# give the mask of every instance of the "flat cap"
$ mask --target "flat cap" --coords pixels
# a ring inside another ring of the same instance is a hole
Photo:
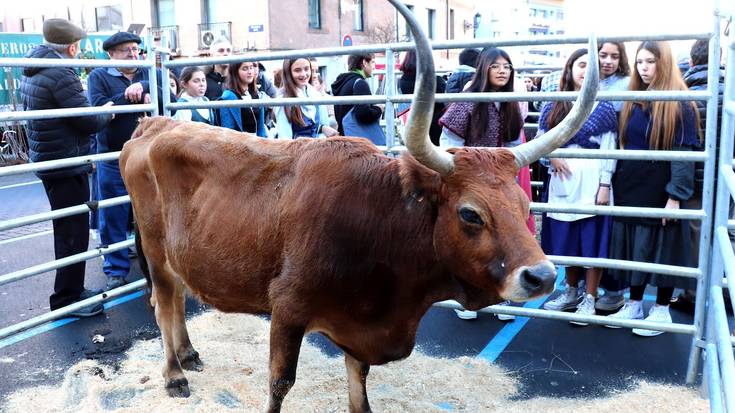
[[[64,19],[52,18],[44,21],[43,26],[43,35],[45,42],[63,45],[72,44],[86,37],[86,33],[83,29]]]
[[[114,34],[103,42],[103,50],[108,51],[116,46],[126,43],[133,42],[140,44],[142,41],[140,37],[134,33],[126,32],[121,31]]]

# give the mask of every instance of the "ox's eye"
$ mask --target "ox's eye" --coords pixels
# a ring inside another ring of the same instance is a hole
[[[484,225],[483,221],[479,214],[473,209],[466,207],[464,207],[459,210],[459,214],[462,220],[467,223],[475,225]]]

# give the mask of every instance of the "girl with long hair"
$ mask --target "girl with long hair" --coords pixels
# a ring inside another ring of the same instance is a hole
[[[455,102],[450,105],[438,121],[442,128],[440,139],[440,147],[460,147],[464,146],[483,147],[514,147],[525,141],[523,130],[524,120],[528,110],[526,102]],[[515,72],[509,55],[502,49],[487,47],[479,55],[476,71],[472,79],[465,88],[465,92],[475,93],[490,92],[510,92],[525,90],[525,86],[519,84],[517,91],[514,82]],[[530,174],[527,166],[519,170],[519,183],[530,198]],[[455,310],[460,319],[473,319],[477,317],[476,311]],[[528,223],[530,232],[535,233],[535,223],[532,215]],[[500,320],[511,320],[516,317],[510,315],[497,315]]]
[[[620,147],[626,150],[691,150],[699,144],[698,128],[699,118],[694,102],[664,101],[644,102],[626,101],[620,114]],[[619,160],[613,180],[616,205],[627,206],[679,209],[681,202],[689,199],[694,193],[694,162],[677,161]],[[680,266],[691,266],[689,223],[681,220],[628,217],[614,217],[610,247],[610,258]],[[644,315],[642,300],[647,283],[657,287],[656,303],[650,310],[646,321],[672,322],[669,307],[674,288],[692,288],[694,280],[651,273],[638,270],[611,270],[611,275],[630,282],[630,297],[621,310],[609,317],[620,319],[642,319]],[[659,41],[645,41],[637,48],[634,71],[631,77],[629,90],[638,91],[650,90],[683,91],[687,90],[668,43]],[[655,330],[633,329],[633,333],[642,336],[654,336],[662,333]]]
[[[322,105],[300,105],[296,106],[283,106],[275,108],[278,139],[291,139],[299,137],[318,137],[321,133],[328,137],[337,135],[339,131],[329,126],[329,117],[326,107]],[[305,58],[284,59],[282,72],[283,86],[279,93],[279,97],[318,97],[322,95],[309,83],[311,78],[311,65],[309,60]]]
[[[259,92],[256,82],[257,78],[257,73],[255,69],[255,63],[251,62],[230,63],[228,66],[221,100],[239,100],[268,99],[264,92]],[[244,107],[238,108],[221,108],[221,126],[227,128],[243,132],[252,133],[264,138],[268,137],[265,125],[265,108],[261,107]]]
[[[553,158],[551,164],[548,188],[548,203],[568,205],[609,205],[611,197],[611,178],[615,168],[615,160]],[[612,220],[610,216],[600,216],[559,212],[550,212],[544,216],[541,241],[545,253],[551,255],[574,256],[590,258],[607,258]],[[577,314],[594,315],[598,288],[602,273],[602,268],[585,268],[570,265],[565,271],[567,289],[556,298],[545,303],[544,309],[560,311],[575,309]],[[604,101],[598,101],[582,128],[563,146],[569,148],[596,149],[615,149],[618,129],[616,113],[612,104]],[[570,55],[563,70],[559,87],[560,91],[580,91],[587,69],[587,49],[578,49]],[[540,115],[538,133],[542,134],[559,124],[572,108],[572,102],[560,101],[544,107]],[[583,274],[585,278],[586,291],[579,291],[578,285]],[[581,322],[572,322],[579,325],[588,325]]]

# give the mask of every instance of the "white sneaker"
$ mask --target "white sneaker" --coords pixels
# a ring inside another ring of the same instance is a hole
[[[595,304],[595,309],[603,311],[618,311],[624,306],[625,302],[624,291],[606,291],[605,294],[598,298]]]
[[[564,311],[574,309],[576,309],[578,304],[583,300],[579,292],[578,288],[568,286],[561,294],[554,299],[544,303],[543,308],[547,310],[560,311]]]
[[[465,320],[469,320],[476,319],[477,317],[477,312],[475,311],[454,309],[455,313],[456,313],[458,318]]]
[[[586,293],[582,301],[577,307],[575,314],[582,315],[595,315],[595,298],[593,295]],[[588,324],[587,322],[575,321],[570,321],[571,325],[572,324],[583,326],[587,326]]]
[[[649,311],[649,315],[645,319],[645,321],[649,321],[663,323],[672,323],[672,319],[669,311],[669,307],[667,304],[666,306],[654,305]],[[635,328],[631,331],[636,335],[646,337],[650,337],[659,335],[663,333],[662,331]]]
[[[515,315],[505,314],[495,314],[499,320],[504,321],[508,321],[515,320],[516,316]],[[506,306],[510,306],[510,301],[505,301],[501,302],[496,305]]]
[[[619,311],[613,314],[606,316],[615,319],[626,319],[630,320],[635,319],[644,319],[642,301],[628,301]],[[610,325],[605,325],[606,327],[616,329],[622,327]]]

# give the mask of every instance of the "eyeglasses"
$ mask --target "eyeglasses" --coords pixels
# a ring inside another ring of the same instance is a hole
[[[113,49],[117,52],[122,53],[132,53],[137,55],[142,50],[138,47],[133,46],[135,47],[121,48],[117,48]]]
[[[501,69],[505,70],[506,71],[511,71],[513,70],[513,66],[509,64],[502,64],[504,65],[498,64],[492,64],[491,66],[490,64],[490,69],[494,71],[498,71]]]
[[[233,50],[232,49],[228,47],[229,48],[218,48],[217,51],[218,53],[222,53],[226,52],[229,53]]]

